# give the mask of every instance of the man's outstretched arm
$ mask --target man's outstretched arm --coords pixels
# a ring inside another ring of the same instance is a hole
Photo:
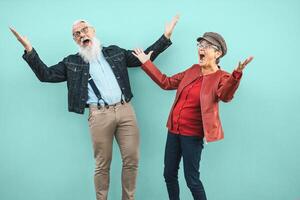
[[[31,44],[27,37],[20,35],[15,29],[11,28],[10,29],[13,34],[22,45],[25,49],[24,53],[23,58],[28,64],[36,75],[39,80],[43,82],[62,82],[66,80],[66,70],[65,66],[63,62],[59,62],[59,63],[50,67],[47,67],[39,57],[37,53]]]
[[[172,44],[170,40],[171,36],[176,25],[179,19],[179,15],[177,15],[173,17],[173,18],[170,22],[166,24],[164,34],[154,43],[145,50],[146,55],[147,54],[151,51],[153,51],[153,52],[150,59],[153,61],[156,57],[166,49]],[[136,67],[141,66],[141,62],[132,54],[133,50],[126,50],[126,54],[127,64],[128,67]]]

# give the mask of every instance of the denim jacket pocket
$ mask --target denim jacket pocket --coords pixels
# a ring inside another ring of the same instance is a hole
[[[114,62],[122,62],[126,59],[123,57],[119,56],[117,57],[113,57],[112,60]]]
[[[82,66],[76,65],[67,65],[67,74],[70,79],[75,80],[79,79],[81,75],[82,70]]]

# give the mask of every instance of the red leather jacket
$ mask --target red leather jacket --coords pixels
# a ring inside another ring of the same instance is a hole
[[[201,114],[203,123],[204,135],[207,142],[211,142],[223,139],[224,135],[219,115],[219,109],[218,104],[220,100],[224,102],[228,102],[233,99],[233,96],[238,87],[240,80],[241,75],[237,78],[231,74],[222,70],[219,70],[214,73],[209,74],[203,76],[202,88],[201,89],[200,96]],[[158,84],[162,89],[168,90],[172,90],[177,89],[176,97],[170,112],[167,124],[168,129],[170,130],[172,125],[172,113],[173,109],[176,104],[181,93],[183,89],[201,75],[200,66],[196,64],[192,66],[186,70],[169,77],[161,73],[159,69],[149,60],[142,65],[142,69],[150,76],[152,80]],[[234,73],[240,73],[235,71]]]

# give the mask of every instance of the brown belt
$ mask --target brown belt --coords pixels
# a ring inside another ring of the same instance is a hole
[[[123,103],[119,102],[115,104],[104,106],[106,105],[102,105],[98,108],[97,104],[89,104],[89,108],[96,108],[101,109],[105,108],[109,109],[110,108],[114,108],[118,106],[126,104],[125,100]]]

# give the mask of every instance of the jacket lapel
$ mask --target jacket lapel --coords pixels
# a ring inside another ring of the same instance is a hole
[[[194,64],[191,68],[186,71],[184,79],[183,78],[182,82],[179,87],[176,94],[176,99],[175,101],[176,103],[181,93],[185,87],[195,80],[200,76],[200,69],[199,65]]]
[[[180,94],[185,87],[195,80],[200,76],[200,69],[199,65],[193,65],[186,73],[182,83],[180,87],[179,89],[178,87],[178,93]]]

